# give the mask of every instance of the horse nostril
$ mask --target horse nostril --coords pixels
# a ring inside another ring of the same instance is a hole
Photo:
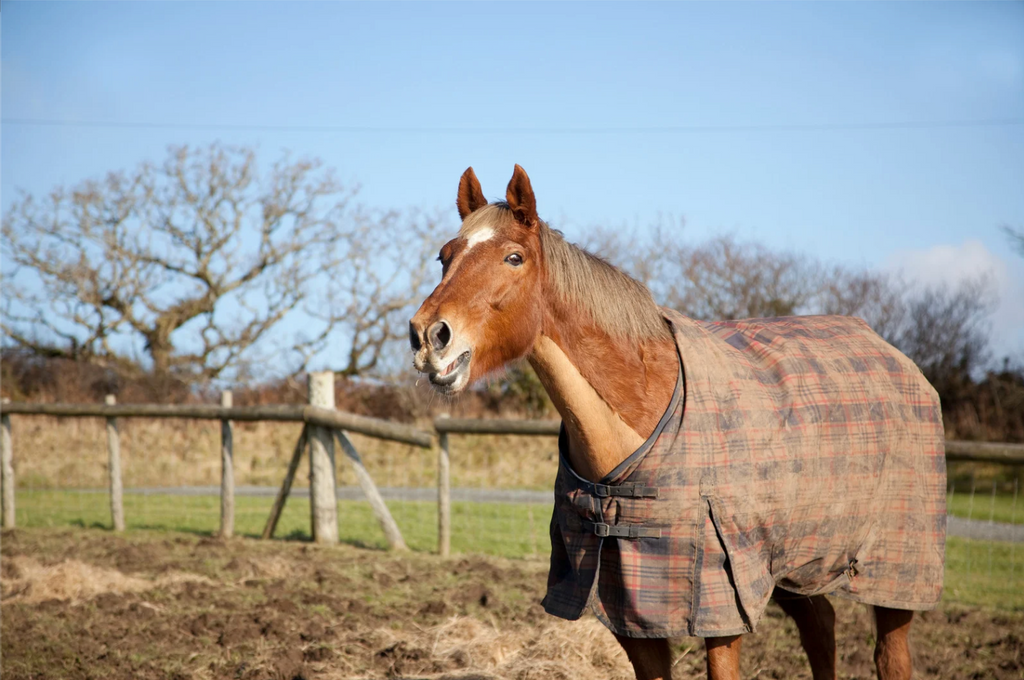
[[[419,334],[414,325],[410,320],[409,328],[409,332],[410,342],[413,352],[417,352],[422,348],[422,343]]]
[[[446,321],[442,320],[432,326],[428,334],[432,347],[437,351],[443,350],[450,343],[452,336],[452,332],[450,327]]]

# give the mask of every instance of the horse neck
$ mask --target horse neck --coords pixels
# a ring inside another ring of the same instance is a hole
[[[568,434],[570,462],[577,473],[593,481],[603,478],[643,443],[654,430],[671,399],[678,374],[678,360],[674,342],[665,338],[650,338],[637,342],[615,337],[587,320],[568,305],[548,304],[542,331],[529,356],[529,360],[562,418]]]

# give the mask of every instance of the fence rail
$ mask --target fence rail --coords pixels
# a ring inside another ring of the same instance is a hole
[[[0,406],[1,414],[36,415],[63,417],[116,417],[173,418],[242,421],[264,421],[297,422],[329,428],[342,429],[373,437],[430,448],[433,441],[432,434],[416,428],[384,420],[311,405],[267,405],[243,407],[229,407],[205,404],[177,405],[149,404],[120,404],[116,405],[59,403],[49,404],[19,403],[5,403]]]
[[[540,420],[484,419],[464,419],[440,417],[433,421],[434,428],[440,433],[467,434],[529,435],[545,435],[558,436],[560,428],[560,421]]]
[[[449,554],[451,539],[450,434],[473,434],[558,436],[561,422],[549,420],[477,419],[438,417],[431,422],[434,432],[385,420],[348,413],[317,405],[322,399],[314,399],[311,388],[310,405],[273,405],[233,407],[228,392],[219,405],[114,404],[112,399],[106,404],[72,404],[0,403],[2,426],[2,459],[3,527],[14,527],[14,491],[10,415],[107,418],[109,447],[112,462],[118,454],[116,418],[174,418],[220,420],[222,424],[222,500],[221,535],[231,536],[233,524],[234,477],[232,467],[232,448],[231,421],[263,421],[300,422],[305,424],[263,534],[266,539],[273,534],[282,508],[288,497],[298,463],[306,448],[320,446],[323,459],[311,473],[325,485],[320,511],[322,515],[333,500],[334,462],[334,444],[336,440],[354,468],[361,487],[392,548],[404,548],[403,539],[357,453],[343,432],[350,432],[431,449],[436,435],[438,440],[438,550],[443,555]],[[945,444],[947,460],[996,463],[1024,467],[1024,444],[970,442],[949,440]],[[120,507],[120,465],[110,466],[112,511],[115,529],[124,528],[123,513]],[[327,520],[317,516],[317,508],[312,508],[313,536],[337,536],[337,528],[330,529],[331,512]],[[328,390],[333,394],[333,381]]]
[[[947,440],[945,444],[945,452],[947,460],[954,461],[988,462],[1011,465],[1024,465],[1024,444],[978,442]]]

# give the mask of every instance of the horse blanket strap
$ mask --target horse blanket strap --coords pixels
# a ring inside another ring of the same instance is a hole
[[[657,488],[649,487],[636,483],[626,484],[615,486],[604,484],[581,481],[581,486],[589,493],[599,498],[617,497],[638,498],[657,498],[659,493]]]
[[[946,519],[944,436],[938,396],[915,365],[857,318],[829,316],[701,322],[664,310],[680,357],[676,389],[652,435],[614,470],[596,483],[578,476],[570,464],[568,435],[562,430],[550,533],[552,552],[544,609],[555,616],[577,620],[588,607],[617,635],[636,638],[711,637],[754,631],[775,588],[801,595],[835,593],[866,604],[910,610],[929,610],[939,603],[943,581]]]
[[[640,538],[661,538],[662,533],[660,529],[656,529],[648,528],[637,525],[609,525],[605,523],[584,521],[581,524],[584,530],[590,531],[600,538],[609,537],[636,540]]]

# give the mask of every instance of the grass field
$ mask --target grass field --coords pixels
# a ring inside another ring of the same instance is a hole
[[[536,504],[472,503],[452,502],[452,551],[462,553],[477,553],[516,558],[546,555],[549,547],[548,528],[550,509]],[[219,529],[219,496],[144,495],[128,493],[123,497],[127,529],[180,531],[209,536]],[[111,526],[108,496],[102,493],[44,490],[22,490],[17,495],[16,524],[23,528],[75,526],[107,529]],[[388,505],[410,548],[417,551],[437,551],[437,510],[434,502],[392,501]],[[339,533],[341,541],[354,545],[385,549],[385,539],[367,504],[361,501],[339,501]],[[236,500],[236,534],[257,538],[262,532],[272,503],[272,498],[238,496]],[[310,513],[308,497],[288,500],[274,536],[293,540],[310,540]]]
[[[1024,545],[949,537],[947,541],[945,578],[943,597],[944,601],[969,606],[981,606],[999,609],[1024,610]]]
[[[954,604],[1016,610],[1024,608],[1024,545],[949,538],[947,545],[947,561],[945,599]],[[542,558],[548,555],[548,508],[537,504],[455,503],[452,508],[452,549],[454,553],[473,553],[512,558]],[[214,496],[124,495],[126,523],[129,529],[185,532],[208,536],[217,531],[219,519],[219,498]],[[108,528],[111,520],[106,494],[69,491],[20,491],[18,497],[17,515],[18,527],[67,527]],[[436,504],[429,502],[395,501],[387,503],[411,550],[423,552],[436,552],[437,530]],[[339,531],[342,542],[361,547],[385,548],[384,538],[365,501],[339,501]],[[236,497],[236,533],[246,536],[260,536],[273,499],[264,497]],[[309,499],[293,497],[285,507],[275,536],[295,540],[309,540]]]
[[[977,491],[973,496],[968,492],[957,492],[947,497],[948,511],[950,515],[982,521],[990,521],[1020,524],[1024,523],[1024,499],[1010,495],[1000,494],[992,495],[988,489],[982,491]]]

